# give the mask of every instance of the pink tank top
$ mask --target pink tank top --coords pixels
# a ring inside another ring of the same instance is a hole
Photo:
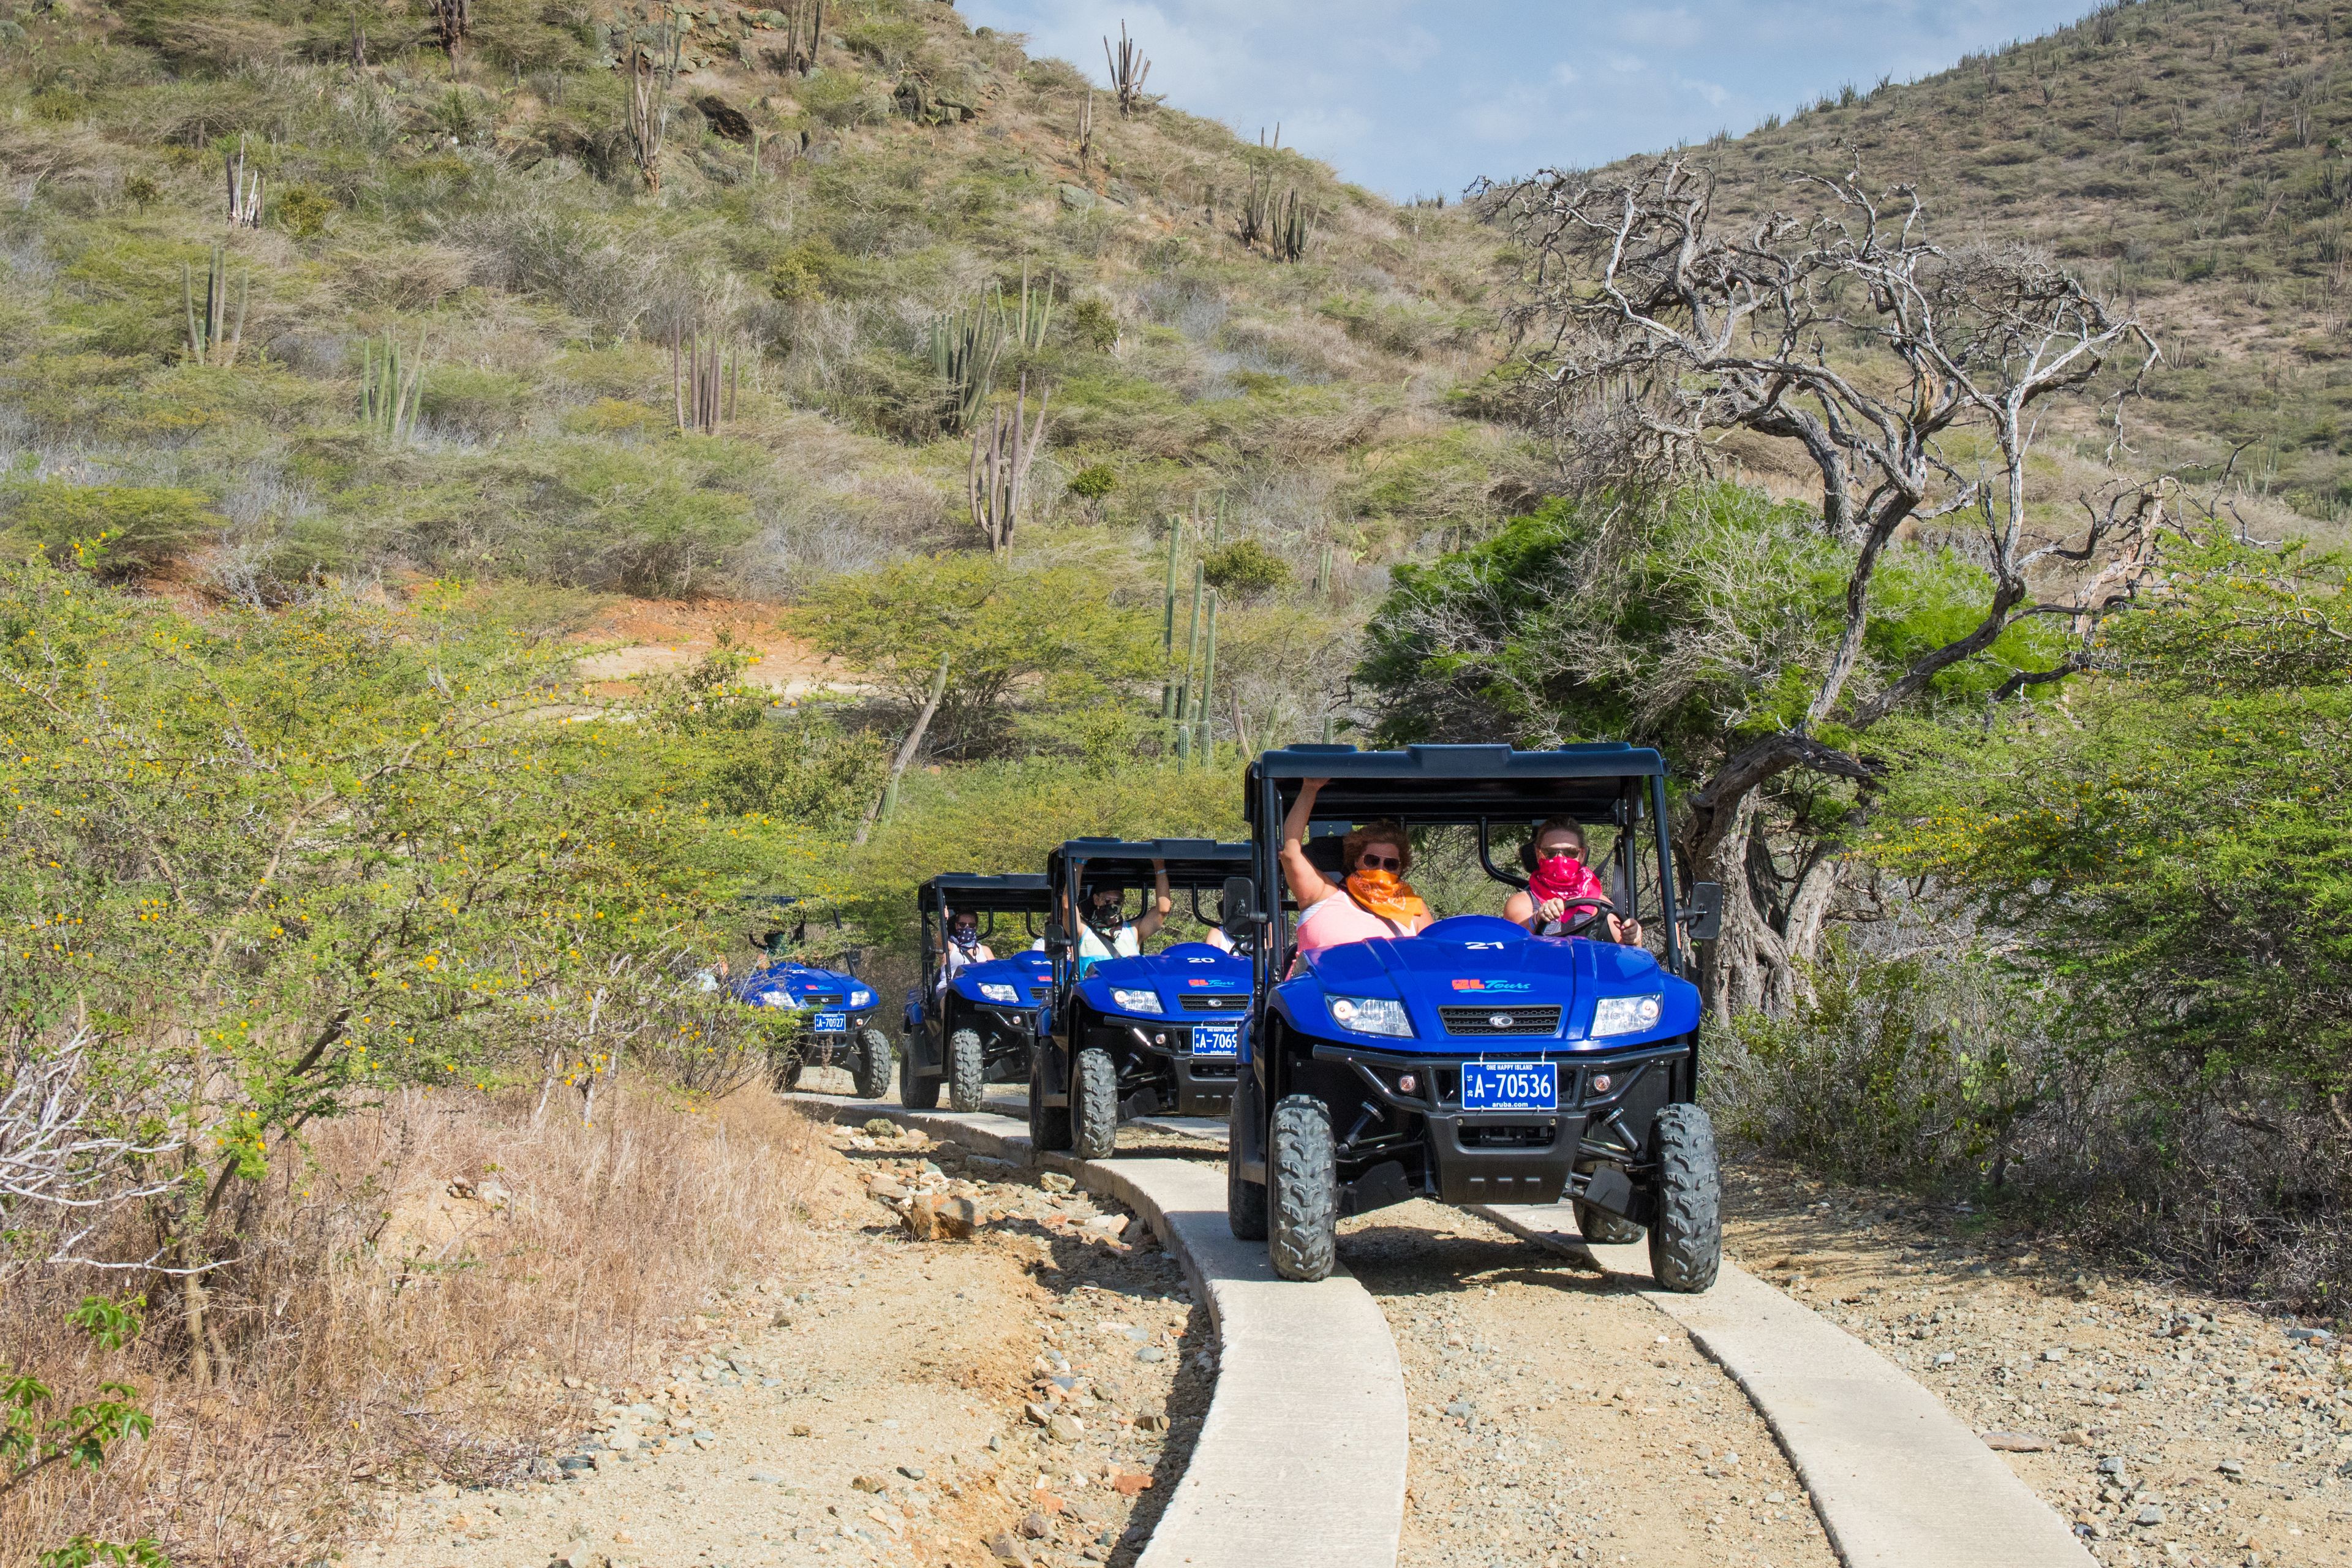
[[[1405,922],[1394,921],[1367,910],[1343,890],[1327,896],[1301,913],[1294,943],[1298,956],[1331,947],[1382,937],[1392,938],[1412,936],[1416,928]]]

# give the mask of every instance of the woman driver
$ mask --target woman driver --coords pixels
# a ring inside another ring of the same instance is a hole
[[[1610,942],[1639,946],[1643,930],[1638,921],[1618,917],[1599,880],[1583,861],[1587,847],[1582,827],[1571,818],[1557,817],[1541,824],[1534,837],[1530,883],[1528,889],[1513,891],[1506,904],[1504,916],[1538,935],[1595,934],[1573,930],[1597,913],[1603,914]]]
[[[1344,886],[1334,887],[1307,858],[1303,844],[1313,804],[1328,779],[1309,779],[1286,818],[1280,861],[1291,895],[1300,910],[1295,944],[1299,954],[1379,937],[1405,937],[1417,934],[1433,918],[1427,906],[1402,879],[1410,864],[1410,849],[1402,826],[1387,821],[1369,823],[1348,833],[1343,842]]]

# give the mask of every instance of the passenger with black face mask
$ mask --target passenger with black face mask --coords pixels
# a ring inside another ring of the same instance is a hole
[[[1129,923],[1124,914],[1124,889],[1114,883],[1086,883],[1080,894],[1080,917],[1076,929],[1079,973],[1083,976],[1097,963],[1110,958],[1139,956],[1141,941],[1159,931],[1174,907],[1163,861],[1154,861],[1155,887],[1153,906]]]
[[[937,989],[942,994],[952,976],[962,969],[975,963],[992,962],[995,955],[981,942],[977,917],[969,911],[950,911],[946,927],[947,944],[942,952],[940,970],[936,982]]]

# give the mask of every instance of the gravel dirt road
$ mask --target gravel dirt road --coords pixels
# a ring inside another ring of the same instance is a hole
[[[1748,1162],[1727,1173],[1727,1247],[1748,1268],[1891,1357],[2006,1455],[2018,1474],[2073,1523],[2102,1562],[2206,1568],[2278,1568],[2352,1563],[2352,1359],[2334,1338],[2294,1320],[2089,1266],[2060,1249],[1984,1240],[1978,1215],[1892,1193],[1824,1184],[1777,1166]]]
[[[343,1561],[356,1568],[746,1568],[821,1563],[949,1564],[1130,1563],[1182,1468],[1213,1382],[1213,1336],[1175,1268],[1139,1222],[1049,1175],[1043,1179],[917,1134],[880,1136],[832,1126],[810,1267],[798,1277],[745,1283],[682,1330],[662,1380],[641,1386],[579,1390],[580,1441],[550,1456],[540,1479],[463,1493],[445,1483],[420,1493],[386,1488],[361,1520]],[[901,1216],[914,1199],[937,1196],[969,1200],[982,1222],[971,1241],[915,1241]]]
[[[1570,1563],[1834,1568],[1835,1559],[1792,1472],[1741,1391],[1638,1295],[1462,1211],[1419,1201],[1347,1223],[1339,1257],[1380,1300],[1400,1350],[1412,1404],[1412,1446],[1402,1568],[1550,1568]]]

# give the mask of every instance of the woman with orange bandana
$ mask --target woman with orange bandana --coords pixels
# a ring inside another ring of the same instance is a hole
[[[1329,947],[1381,937],[1405,937],[1417,934],[1433,918],[1427,906],[1402,878],[1410,864],[1410,848],[1404,829],[1395,822],[1372,822],[1355,828],[1343,840],[1344,885],[1335,887],[1315,868],[1305,852],[1304,841],[1313,804],[1328,779],[1307,779],[1286,818],[1280,860],[1291,894],[1300,910],[1295,945],[1301,955]]]

